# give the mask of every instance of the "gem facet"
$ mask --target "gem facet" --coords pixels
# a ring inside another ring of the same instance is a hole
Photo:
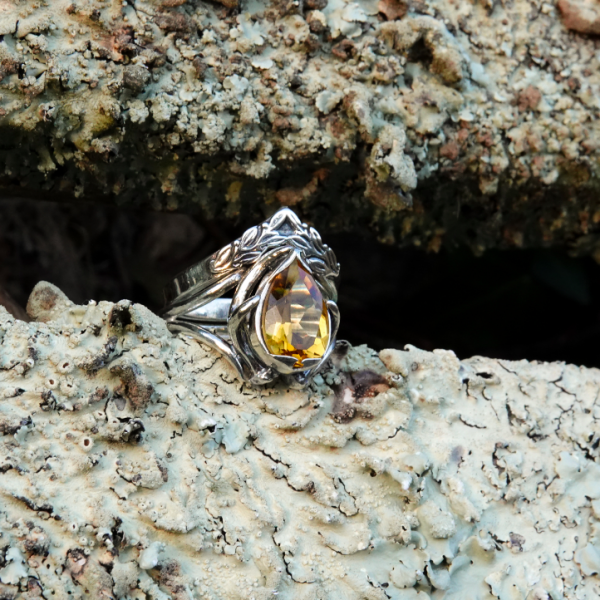
[[[296,357],[297,361],[294,367],[302,367],[306,358],[322,358],[329,343],[330,328],[327,307],[320,290],[307,269],[296,259],[291,265],[277,274],[269,288],[262,319],[263,334],[266,345],[271,354]]]

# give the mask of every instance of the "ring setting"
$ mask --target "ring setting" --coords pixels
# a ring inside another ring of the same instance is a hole
[[[171,331],[191,336],[221,352],[233,366],[242,380],[255,385],[267,384],[280,377],[293,386],[305,386],[325,364],[334,346],[340,318],[337,303],[336,281],[339,275],[339,265],[332,250],[324,243],[316,230],[301,221],[290,209],[283,208],[263,223],[249,229],[237,240],[177,276],[165,289],[166,306],[163,315]]]

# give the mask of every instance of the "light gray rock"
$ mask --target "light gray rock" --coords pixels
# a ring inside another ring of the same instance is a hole
[[[598,464],[600,371],[568,365],[502,361],[478,357],[460,362],[450,351],[386,350],[378,355],[367,347],[338,346],[331,365],[307,391],[242,386],[224,360],[191,339],[171,336],[162,320],[141,306],[125,301],[78,306],[65,302],[52,320],[23,323],[0,307],[0,596],[5,599],[234,599],[505,600],[596,599],[600,593],[600,468]]]
[[[41,322],[46,322],[60,318],[61,315],[74,305],[58,287],[48,282],[41,281],[37,284],[32,291],[27,304],[27,315],[33,320]]]

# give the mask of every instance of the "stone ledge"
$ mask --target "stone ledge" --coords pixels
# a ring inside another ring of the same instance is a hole
[[[416,244],[434,251],[444,244],[468,244],[476,253],[492,247],[567,245],[573,252],[598,254],[599,203],[600,71],[596,39],[572,31],[594,32],[595,0],[565,0],[555,4],[517,0],[509,5],[491,1],[450,3],[442,0],[276,1],[251,5],[149,0],[135,3],[55,0],[42,6],[28,1],[8,4],[0,16],[0,194],[69,200],[93,200],[165,210],[201,211],[205,215],[257,221],[280,205],[293,205],[321,230],[363,230],[366,223],[387,243]]]
[[[33,297],[55,297],[56,303],[32,301],[38,321],[22,323],[0,308],[0,590],[4,599],[133,598],[137,599],[253,598],[417,600],[479,598],[597,598],[600,588],[600,548],[596,533],[600,519],[600,478],[598,432],[600,371],[558,363],[513,362],[477,357],[461,361],[451,351],[385,350],[378,355],[365,346],[336,351],[331,365],[305,393],[276,387],[257,390],[241,385],[223,360],[194,341],[169,334],[163,321],[138,304],[91,302],[86,306],[70,305],[57,290],[41,282]]]

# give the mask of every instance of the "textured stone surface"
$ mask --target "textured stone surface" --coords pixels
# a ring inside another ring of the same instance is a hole
[[[597,0],[559,0],[557,5],[562,14],[564,23],[568,28],[581,33],[588,34],[600,34],[600,2]]]
[[[52,198],[97,199],[170,210],[200,210],[207,216],[249,217],[255,220],[281,205],[293,205],[322,229],[364,229],[366,223],[386,242],[413,243],[436,251],[442,243],[467,242],[477,253],[488,247],[566,244],[575,252],[600,254],[598,184],[600,85],[598,39],[584,34],[597,32],[598,0],[560,0],[557,5],[539,0],[449,2],[445,0],[321,0],[254,2],[119,1],[23,0],[0,3],[0,193]]]
[[[505,600],[596,599],[600,593],[600,468],[597,463],[600,371],[567,365],[501,361],[478,357],[461,362],[449,351],[385,350],[378,356],[366,347],[339,346],[332,365],[306,393],[278,388],[255,390],[240,385],[225,362],[192,340],[170,336],[162,320],[129,301],[68,306],[54,289],[40,283],[33,296],[56,298],[36,312],[37,322],[23,323],[0,308],[0,597],[21,600],[37,598],[232,599]]]

